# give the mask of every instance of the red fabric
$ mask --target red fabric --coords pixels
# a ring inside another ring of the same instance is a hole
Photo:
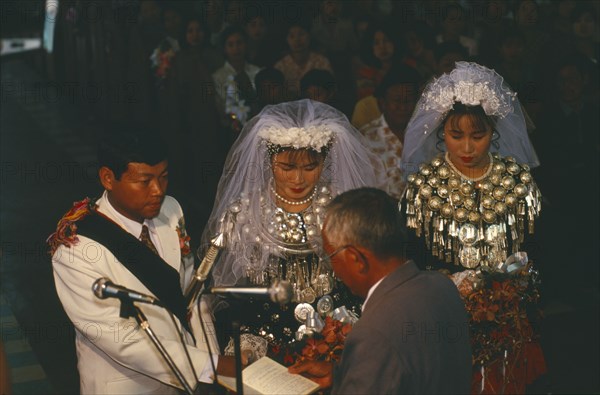
[[[538,342],[528,342],[521,349],[515,348],[516,354],[508,358],[508,362],[506,366],[506,379],[504,379],[503,368],[503,361],[499,359],[485,365],[485,377],[482,391],[482,375],[481,367],[475,369],[473,376],[471,393],[476,394],[525,394],[526,386],[532,383],[547,371],[545,361],[541,347]]]

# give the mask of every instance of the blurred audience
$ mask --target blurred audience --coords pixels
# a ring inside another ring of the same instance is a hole
[[[332,105],[337,91],[336,81],[332,73],[326,70],[313,69],[303,76],[300,82],[302,97]]]
[[[257,94],[257,101],[254,112],[254,115],[258,114],[266,105],[271,105],[278,104],[284,101],[285,97],[284,76],[280,71],[272,67],[267,67],[258,72],[255,78],[255,82]]]
[[[418,72],[414,69],[406,65],[399,65],[387,74],[377,88],[375,95],[382,114],[379,118],[367,124],[360,129],[361,133],[367,138],[369,146],[374,153],[383,160],[387,177],[383,185],[378,186],[396,199],[400,201],[404,188],[403,178],[400,168],[400,162],[403,146],[405,129],[411,117],[419,96],[419,91],[422,80]]]
[[[288,47],[288,53],[273,66],[282,72],[285,78],[286,97],[289,101],[300,97],[300,79],[309,71],[315,69],[322,69],[332,72],[332,68],[328,59],[324,56],[312,50],[311,43],[310,29],[309,25],[299,20],[296,20],[288,26],[286,39]]]
[[[435,76],[437,77],[445,73],[451,72],[454,68],[457,61],[466,61],[468,58],[468,54],[466,48],[455,42],[444,42],[436,45],[434,49],[435,67]]]
[[[246,62],[247,46],[247,38],[243,28],[236,26],[230,26],[223,31],[221,38],[222,47],[226,63],[212,75],[216,92],[217,106],[221,116],[223,126],[230,131],[231,143],[244,124],[248,119],[252,110],[250,106],[255,102],[255,89],[254,80],[256,75],[261,69],[257,66]]]
[[[466,34],[466,30],[468,18],[462,6],[457,2],[451,2],[441,9],[441,31],[436,37],[437,43],[452,41],[457,42],[467,48],[470,57],[475,57],[478,53],[478,44],[476,40]]]

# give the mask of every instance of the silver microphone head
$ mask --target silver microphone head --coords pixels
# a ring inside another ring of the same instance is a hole
[[[293,293],[293,289],[292,285],[289,281],[279,280],[275,280],[269,289],[269,294],[271,301],[281,304],[286,304],[290,302],[292,298]]]
[[[106,284],[111,282],[110,279],[106,278],[107,277],[103,277],[98,279],[94,282],[92,286],[92,290],[96,297],[97,297],[101,299],[106,299],[107,297],[104,293],[104,289],[106,288]]]

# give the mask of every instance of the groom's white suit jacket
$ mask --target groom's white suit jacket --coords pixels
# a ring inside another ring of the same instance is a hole
[[[115,283],[146,294],[152,294],[105,246],[89,238],[79,235],[79,242],[71,247],[61,246],[55,251],[52,259],[57,293],[67,314],[75,326],[79,374],[82,394],[159,394],[177,393],[176,387],[182,387],[147,335],[133,318],[120,318],[120,301],[114,298],[100,299],[92,293],[92,285],[98,278],[107,277]],[[183,214],[180,206],[174,198],[167,196],[157,217],[151,220],[162,251],[161,258],[179,272],[182,291],[190,280],[193,270],[193,254],[182,257],[179,238],[176,228],[182,224]],[[187,360],[176,329],[165,309],[151,305],[139,305],[146,316],[151,327],[186,378],[192,389],[196,385],[193,373]],[[197,374],[211,368],[205,340],[200,328],[197,308],[191,319],[196,345],[190,335],[185,336],[189,352]],[[105,193],[97,202],[98,211],[111,219],[123,228],[128,229],[112,212]],[[212,351],[218,352],[212,319],[203,303],[203,319],[206,324]]]

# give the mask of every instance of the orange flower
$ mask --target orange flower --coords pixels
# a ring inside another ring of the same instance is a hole
[[[320,357],[327,354],[329,351],[329,345],[325,341],[321,339],[310,338],[306,341],[306,345],[302,351],[302,355],[306,357],[307,359],[312,360],[316,360]]]
[[[299,360],[306,360],[335,361],[339,360],[344,347],[345,340],[352,327],[351,324],[345,324],[326,316],[324,327],[320,334],[318,333],[313,337],[306,340],[306,344],[298,357]]]

